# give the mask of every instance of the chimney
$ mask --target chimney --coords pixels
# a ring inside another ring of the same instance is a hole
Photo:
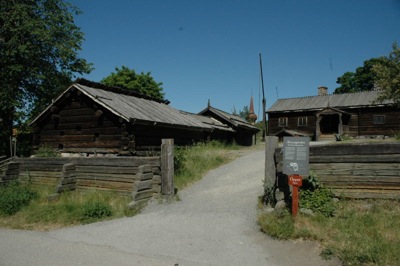
[[[324,86],[319,86],[318,89],[318,96],[324,96],[328,95],[328,88]]]

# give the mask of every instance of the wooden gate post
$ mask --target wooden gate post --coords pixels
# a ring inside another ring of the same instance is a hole
[[[275,156],[275,150],[278,146],[278,137],[272,136],[266,136],[265,143],[265,165],[264,188],[264,194],[263,198],[264,204],[270,204],[271,206],[275,205],[276,201],[275,189],[276,173],[276,168],[274,154]]]
[[[161,191],[162,195],[173,195],[174,193],[174,151],[173,153],[174,147],[174,140],[172,139],[162,139],[161,150]]]
[[[278,146],[278,137],[272,136],[268,136],[266,137],[265,152],[265,173],[264,188],[266,189],[271,188],[275,185],[276,175],[276,168],[274,156],[275,152],[275,150]]]

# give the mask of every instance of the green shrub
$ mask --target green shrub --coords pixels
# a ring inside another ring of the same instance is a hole
[[[18,212],[25,206],[29,205],[32,199],[38,198],[38,194],[30,189],[28,186],[23,186],[16,182],[11,182],[13,183],[0,187],[0,215],[10,216]]]
[[[312,210],[313,212],[320,213],[326,217],[332,217],[337,208],[337,204],[333,200],[334,196],[333,192],[329,189],[323,187],[319,181],[314,173],[310,173],[309,177],[308,177],[303,180],[303,184],[300,190],[300,198],[299,200],[300,208],[304,208]]]
[[[41,146],[36,152],[35,155],[38,157],[50,158],[55,157],[60,157],[60,153],[56,150],[53,148],[49,146],[43,145],[45,146]]]
[[[300,190],[300,207],[303,208],[310,209],[314,212],[323,214],[324,216],[329,217],[333,216],[337,208],[336,204],[333,200],[334,195],[331,190],[321,187],[314,190]]]
[[[83,204],[83,213],[82,220],[85,221],[90,221],[103,218],[106,217],[112,216],[112,209],[110,205],[104,202],[100,201],[90,201]]]
[[[188,148],[185,146],[175,146],[174,149],[174,171],[177,173],[179,173],[183,171],[185,163],[187,150]]]

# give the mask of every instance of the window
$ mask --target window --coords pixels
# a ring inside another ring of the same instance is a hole
[[[286,117],[282,117],[280,118],[279,118],[278,122],[278,126],[281,127],[287,127],[288,123],[288,118]]]
[[[373,124],[385,124],[386,116],[384,115],[374,115],[373,118]]]
[[[307,117],[298,117],[298,126],[307,126]]]

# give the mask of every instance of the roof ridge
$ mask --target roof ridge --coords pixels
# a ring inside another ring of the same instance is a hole
[[[107,85],[97,82],[92,81],[82,78],[78,78],[74,83],[94,88],[112,92],[116,93],[135,97],[153,101],[160,103],[167,104],[167,105],[171,102],[168,100],[161,100],[151,96],[149,96],[139,92],[116,86],[111,86]]]
[[[366,91],[357,91],[353,92],[339,93],[336,94],[334,93],[323,95],[315,95],[303,96],[297,97],[285,98],[281,98],[277,100],[297,99],[309,98],[318,97],[325,97],[341,95],[352,94],[370,93],[373,92],[379,92],[379,90],[370,90]]]

